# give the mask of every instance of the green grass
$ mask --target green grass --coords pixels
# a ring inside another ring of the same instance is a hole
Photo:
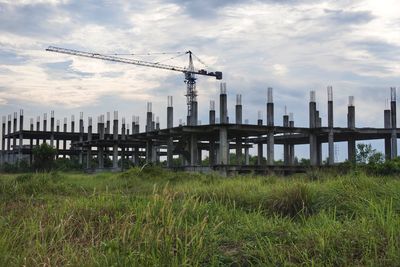
[[[336,266],[400,266],[400,179],[396,177],[371,177],[361,173],[342,175],[331,173],[314,173],[284,177],[266,177],[244,176],[223,178],[215,174],[207,175],[169,172],[155,168],[142,170],[131,169],[125,173],[88,175],[77,173],[20,174],[0,176],[0,266]]]

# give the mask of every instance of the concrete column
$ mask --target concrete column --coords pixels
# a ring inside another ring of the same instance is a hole
[[[268,130],[267,141],[267,162],[269,166],[274,165],[274,132],[273,128]],[[274,113],[273,94],[273,90],[270,86],[270,88],[268,88],[267,109],[267,126],[273,127],[274,125]]]
[[[82,144],[83,141],[84,127],[83,115],[83,112],[80,112],[79,127],[79,140]],[[82,146],[79,150],[79,164],[83,166],[83,150]]]
[[[11,129],[12,124],[11,123],[11,115],[8,115],[7,130],[7,136],[8,134],[7,141],[7,163],[12,163],[11,148],[11,140],[10,135],[12,130]]]
[[[98,128],[99,140],[104,140],[105,138],[104,119],[104,115],[101,115],[98,119]],[[98,149],[98,167],[101,169],[105,168],[104,167],[104,146],[103,148],[100,144],[97,149]]]
[[[58,137],[56,139],[56,147],[57,153],[56,157],[58,160],[59,156],[59,143],[60,139],[58,134]],[[60,120],[57,120],[56,123],[56,132],[59,133],[60,131]]]
[[[153,162],[152,158],[153,160],[153,154],[152,156],[153,150],[153,143],[151,139],[148,139],[146,142],[146,163],[151,163]]]
[[[146,123],[146,132],[149,132],[153,130],[152,123],[153,118],[152,109],[152,103],[150,102],[148,102],[147,105]]]
[[[114,143],[113,144],[113,168],[116,169],[118,168],[118,143],[117,145],[118,139],[118,112],[116,111],[114,111],[113,130],[113,139]]]
[[[191,134],[190,139],[190,147],[189,145],[190,151],[190,165],[193,166],[197,166],[198,164],[198,139],[196,135],[195,134]]]
[[[21,108],[20,112],[19,123],[19,141],[18,158],[18,163],[22,160],[22,156],[23,142],[23,130],[24,118],[23,111]]]
[[[290,165],[290,154],[289,143],[288,145],[285,141],[283,152],[284,152],[284,165]],[[284,116],[283,114],[283,127],[289,127],[289,116],[285,114]],[[284,135],[287,135],[287,133],[284,133]]]
[[[220,88],[220,122],[221,124],[225,124],[229,122],[228,121],[227,114],[228,114],[227,107],[227,98],[226,89],[226,85],[225,83],[221,83]]]
[[[229,146],[228,139],[227,128],[223,127],[222,126],[219,130],[219,164],[221,165],[225,165],[229,163],[228,159],[229,155]]]
[[[156,129],[155,122],[155,115],[153,112],[152,114],[151,129],[151,131],[154,131]]]
[[[289,165],[294,165],[295,161],[295,148],[294,144],[290,144],[289,147]],[[289,113],[289,126],[290,128],[294,128],[294,122],[293,113]]]
[[[391,126],[392,130],[391,135],[391,159],[393,159],[397,157],[397,125],[396,106],[396,89],[397,88],[393,87],[391,89]]]
[[[314,130],[316,127],[316,120],[317,122],[316,112],[315,91],[311,91],[310,93],[309,112],[309,123],[310,133],[309,137],[310,149],[310,165],[313,166],[317,166],[318,164],[318,153],[317,138],[315,134]]]
[[[210,102],[209,120],[209,124],[212,125],[216,123],[215,116],[215,103],[212,99]]]
[[[334,162],[334,136],[333,129],[334,125],[333,118],[333,91],[331,86],[328,86],[327,90],[328,98],[328,126],[329,130],[328,139],[328,164],[333,166]]]
[[[17,157],[16,153],[17,149],[17,143],[16,134],[18,130],[17,127],[17,112],[14,112],[13,127],[13,135],[14,133],[13,139],[12,156],[12,163],[16,163]]]
[[[40,116],[37,116],[36,127],[36,131],[39,132],[40,130]],[[39,146],[39,138],[37,138],[36,141],[36,146]]]
[[[73,114],[71,117],[71,132],[74,133],[75,131],[75,117]]]
[[[167,118],[167,128],[169,129],[173,128],[173,100],[172,96],[168,96]],[[173,139],[174,138],[170,137],[167,142],[167,167],[169,167],[169,168],[173,166]]]
[[[111,117],[110,112],[107,112],[106,115],[106,120],[105,131],[105,135],[107,135],[107,138],[105,139],[108,139],[108,135],[110,134],[111,130],[111,125],[110,120],[111,122]]]
[[[242,123],[242,95],[240,94],[239,93],[236,97],[235,116],[237,125],[241,125]],[[238,166],[243,164],[242,153],[242,139],[240,135],[239,134],[236,138],[236,158]]]
[[[54,147],[54,125],[55,127],[54,122],[55,124],[54,117],[54,111],[51,111],[50,129],[51,133],[50,142],[50,146],[53,147]]]
[[[385,159],[388,160],[391,158],[391,138],[387,137],[384,141],[385,141]],[[390,109],[385,109],[384,112],[384,128],[389,129],[391,128],[391,122],[390,113],[391,113]]]
[[[43,131],[46,132],[47,132],[47,113],[44,113],[43,116]],[[43,140],[43,144],[44,143],[47,141],[45,137]]]
[[[215,140],[213,137],[210,137],[209,144],[209,166],[214,166],[217,161],[216,160]],[[209,124],[213,126],[216,122],[215,115],[215,103],[212,99],[210,102],[209,120]]]
[[[87,155],[86,164],[86,168],[89,169],[91,168],[92,156],[91,147],[90,144],[87,148],[87,152],[86,157]],[[88,132],[87,139],[89,143],[92,141],[92,133],[93,129],[92,124],[92,117],[89,117],[88,120]]]
[[[122,119],[121,136],[121,141],[125,141],[126,139],[126,124],[124,116]],[[122,143],[121,146],[121,168],[122,172],[124,170],[125,152],[125,147],[123,143],[121,142]]]
[[[146,124],[146,132],[150,132],[153,131],[153,122],[152,103],[148,101],[147,105]],[[154,154],[154,150],[153,141],[150,139],[149,138],[146,142],[146,161],[147,163],[151,163],[154,162],[155,155],[152,154]]]
[[[245,155],[244,154],[245,160],[244,164],[247,165],[249,165],[250,161],[249,147],[247,146],[248,144],[248,139],[246,136],[244,139],[244,143],[246,147],[245,147],[244,151]],[[244,124],[248,125],[248,120],[247,118],[244,122]]]
[[[354,98],[353,96],[349,96],[348,110],[347,119],[347,127],[350,129],[354,130],[355,128],[355,113]],[[356,144],[355,140],[353,136],[351,136],[348,141],[348,160],[351,162],[355,163],[356,161]]]
[[[64,137],[63,142],[63,149],[64,153],[63,158],[66,158],[66,140]],[[67,119],[65,116],[63,126],[63,132],[66,133],[67,131]]]
[[[1,152],[1,164],[4,164],[6,161],[6,147],[5,143],[6,127],[6,118],[4,115],[2,118],[2,132],[1,147],[2,151]]]
[[[140,148],[136,147],[134,149],[134,155],[135,165],[138,166],[140,164],[139,149]],[[140,120],[139,116],[136,116],[135,119],[135,133],[139,133],[140,131],[140,124],[139,120]]]
[[[30,150],[29,161],[29,165],[32,166],[33,162],[33,156],[32,152],[33,146],[33,140],[31,137],[30,142]],[[30,131],[33,132],[34,130],[34,121],[32,117],[30,120]]]
[[[257,165],[263,165],[263,143],[261,142],[257,144]],[[262,124],[263,126],[263,120],[261,119],[262,115],[261,116],[261,111],[258,111],[258,116],[257,125],[261,126]]]
[[[155,130],[160,130],[160,125],[159,118],[157,115],[155,122]]]
[[[198,125],[198,103],[197,101],[193,101],[192,104],[192,112],[191,125],[196,126],[194,125]]]

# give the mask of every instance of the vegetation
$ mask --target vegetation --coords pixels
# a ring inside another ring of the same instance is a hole
[[[54,161],[56,154],[56,149],[44,142],[39,146],[34,148],[32,151],[34,158],[33,166],[35,170],[40,171],[49,171],[54,168]]]
[[[141,170],[136,168],[117,174],[105,173],[94,175],[53,172],[48,173],[4,174],[0,176],[0,266],[219,266],[224,265],[235,266],[400,266],[400,181],[397,176],[378,176],[365,174],[364,170],[357,169],[341,175],[334,170],[327,172],[313,171],[309,173],[290,177],[263,177],[247,176],[223,178],[215,174],[199,174],[175,173],[155,167]]]

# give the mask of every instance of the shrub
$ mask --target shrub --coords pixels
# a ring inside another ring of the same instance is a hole
[[[39,147],[35,147],[32,152],[33,152],[34,158],[34,166],[35,170],[40,171],[50,171],[53,167],[54,169],[54,159],[56,154],[56,150],[51,146],[46,143],[42,143]]]

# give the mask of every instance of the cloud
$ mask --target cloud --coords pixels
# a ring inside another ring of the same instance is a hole
[[[254,120],[258,110],[265,110],[266,87],[274,87],[276,103],[276,121],[280,121],[284,106],[295,113],[296,125],[307,125],[307,106],[309,89],[317,90],[323,116],[326,85],[333,85],[337,107],[335,122],[339,125],[345,125],[347,96],[353,94],[358,99],[362,97],[359,107],[373,105],[373,101],[386,98],[389,86],[400,84],[398,63],[400,40],[399,13],[393,6],[395,1],[377,5],[375,0],[306,1],[246,1],[242,0],[228,1],[145,0],[131,1],[72,1],[0,1],[0,104],[7,110],[20,103],[29,103],[33,110],[41,109],[44,103],[68,109],[104,107],[111,110],[122,107],[128,112],[138,114],[143,113],[146,101],[153,101],[155,112],[163,115],[167,95],[174,95],[177,118],[184,118],[186,110],[185,87],[182,74],[168,71],[50,53],[43,50],[49,45],[102,53],[137,53],[193,50],[213,70],[222,70],[228,86],[230,108],[233,107],[235,94],[242,93],[245,117]],[[207,120],[208,99],[218,99],[218,83],[215,79],[198,76],[200,112],[203,122]],[[379,124],[380,116],[378,110],[367,109],[357,117],[359,125]],[[181,57],[165,62],[174,65],[187,66],[187,57]],[[171,55],[136,58],[154,62],[166,59]],[[199,62],[195,62],[197,67],[203,67]]]

